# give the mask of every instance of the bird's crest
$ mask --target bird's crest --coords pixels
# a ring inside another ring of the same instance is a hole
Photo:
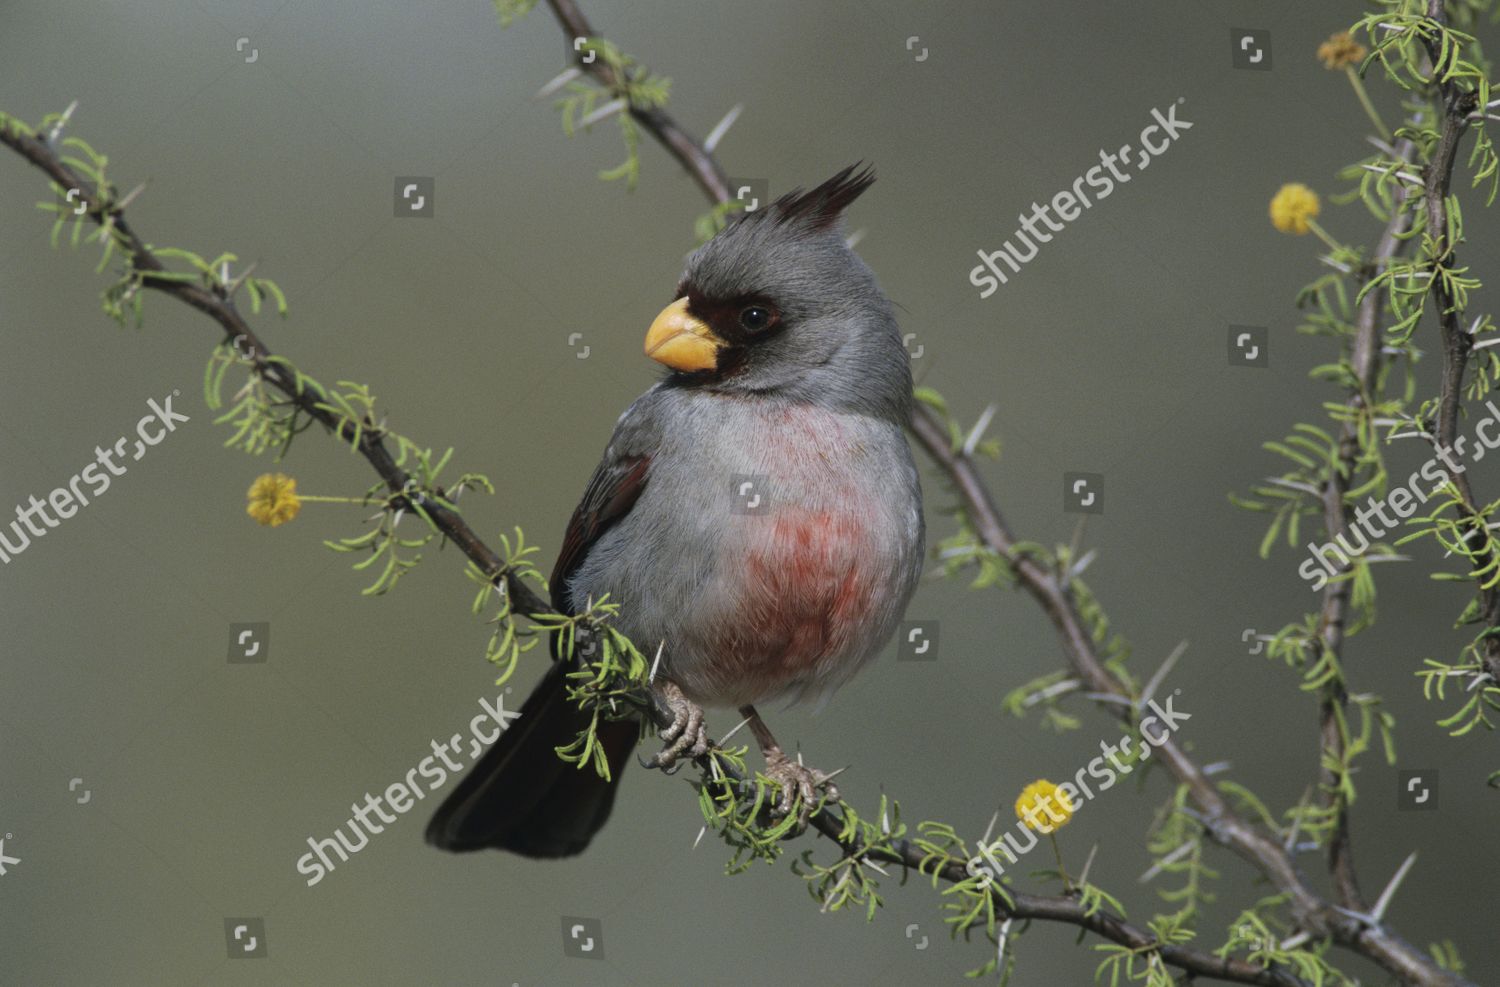
[[[871,166],[858,162],[845,168],[826,181],[809,191],[798,188],[778,198],[769,211],[778,224],[805,224],[814,229],[830,228],[841,216],[844,210],[876,180]]]

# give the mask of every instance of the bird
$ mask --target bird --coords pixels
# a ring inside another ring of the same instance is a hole
[[[750,720],[771,777],[780,784],[783,817],[800,795],[804,813],[828,778],[781,751],[754,706],[774,701],[823,703],[882,649],[901,620],[921,574],[925,539],[920,480],[906,437],[914,400],[910,360],[893,308],[868,265],[846,244],[842,214],[874,182],[874,169],[856,163],[810,190],[796,189],[753,211],[739,212],[688,257],[671,301],[649,325],[644,351],[666,374],[624,411],[570,521],[548,586],[554,608],[575,615],[605,597],[619,606],[614,626],[660,664],[651,682],[675,717],[660,738],[668,744],[647,766],[666,768],[707,751],[703,707],[735,707]],[[553,661],[510,726],[436,811],[425,832],[428,843],[454,853],[495,848],[537,859],[581,854],[609,817],[624,765],[642,737],[639,721],[599,719],[598,733],[611,778],[562,760],[555,751],[572,743],[592,718],[567,698],[565,661]]]

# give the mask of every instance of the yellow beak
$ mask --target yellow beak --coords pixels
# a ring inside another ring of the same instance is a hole
[[[707,326],[688,312],[688,298],[682,297],[667,306],[655,319],[649,329],[645,341],[645,352],[648,357],[676,370],[686,371],[716,370],[718,350],[727,344]]]

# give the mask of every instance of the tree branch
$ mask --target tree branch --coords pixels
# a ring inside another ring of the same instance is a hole
[[[1357,469],[1361,451],[1358,417],[1368,409],[1381,369],[1380,295],[1372,290],[1360,300],[1350,361],[1356,378],[1344,405],[1349,413],[1339,434],[1337,465],[1329,470],[1323,494],[1325,527],[1331,540],[1348,533],[1354,515],[1345,498]],[[1324,688],[1320,704],[1320,783],[1325,804],[1337,813],[1328,848],[1329,869],[1343,907],[1363,913],[1369,908],[1360,890],[1352,853],[1348,805],[1340,793],[1337,772],[1329,766],[1330,759],[1341,763],[1346,753],[1342,716],[1349,699],[1342,683],[1336,679]],[[1353,584],[1351,579],[1334,579],[1326,587],[1319,620],[1319,638],[1324,652],[1337,656],[1340,663]],[[1406,249],[1411,216],[1402,206],[1412,187],[1400,182],[1388,222],[1370,262],[1360,277],[1365,284]],[[1409,165],[1415,153],[1415,144],[1404,138],[1395,145],[1395,159]]]
[[[1456,244],[1446,208],[1459,144],[1468,127],[1470,114],[1479,108],[1474,93],[1464,91],[1455,79],[1437,83],[1443,111],[1438,141],[1425,174],[1423,187],[1427,238],[1438,255],[1432,258],[1433,267],[1456,267]],[[1462,387],[1474,341],[1462,324],[1463,314],[1445,278],[1438,277],[1434,269],[1429,286],[1438,316],[1443,356],[1435,441],[1439,449],[1452,449],[1458,437],[1458,420],[1462,407]],[[1486,534],[1486,521],[1473,494],[1467,473],[1454,471],[1450,477],[1462,500],[1460,512],[1471,526],[1470,533]],[[1500,585],[1488,587],[1478,586],[1481,622],[1490,629],[1500,628]],[[1487,635],[1481,641],[1477,656],[1492,679],[1500,683],[1500,635]],[[1429,0],[1428,17],[1444,28],[1448,23],[1443,0]],[[1436,80],[1442,54],[1434,39],[1427,40],[1428,57]],[[1487,549],[1475,556],[1475,570],[1482,570],[1496,561]]]

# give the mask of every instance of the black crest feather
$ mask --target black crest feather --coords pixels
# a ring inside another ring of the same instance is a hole
[[[860,161],[839,171],[831,178],[809,191],[798,188],[778,198],[774,204],[772,211],[780,223],[805,223],[816,229],[827,228],[837,221],[844,210],[875,181],[874,169]]]

